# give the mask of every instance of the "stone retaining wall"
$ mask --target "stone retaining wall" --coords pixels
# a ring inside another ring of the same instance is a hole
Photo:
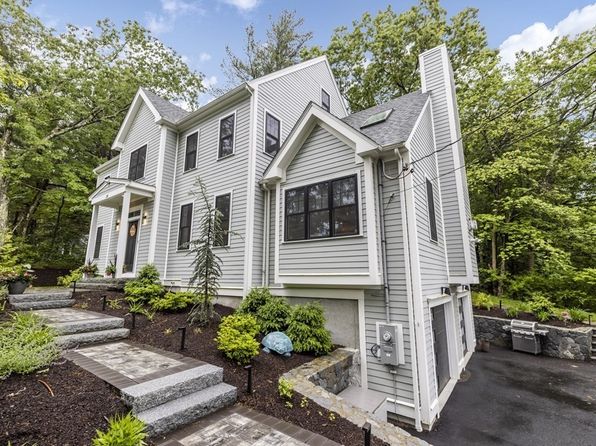
[[[362,426],[367,422],[371,423],[373,435],[393,446],[430,446],[426,442],[413,436],[404,430],[390,423],[377,419],[365,410],[353,405],[336,394],[351,384],[352,375],[359,356],[358,350],[342,348],[336,350],[329,355],[317,358],[285,373],[282,377],[291,382],[294,390],[327,409],[334,412],[358,426]]]
[[[542,338],[542,354],[553,357],[565,359],[578,360],[588,360],[590,356],[592,327],[570,328],[558,327],[547,325],[538,324],[538,328],[548,330],[548,334]],[[503,347],[512,348],[511,334],[503,329],[503,325],[510,325],[510,320],[506,319],[486,316],[474,315],[476,335],[477,339],[489,340],[492,344]]]

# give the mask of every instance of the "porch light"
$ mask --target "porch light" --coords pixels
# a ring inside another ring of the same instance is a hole
[[[119,231],[120,225],[120,219],[117,219],[116,222],[115,230],[118,231]]]
[[[147,222],[148,215],[147,212],[144,212],[142,220],[142,225],[145,225]]]

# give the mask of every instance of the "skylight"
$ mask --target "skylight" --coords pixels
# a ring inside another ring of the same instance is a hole
[[[378,124],[384,122],[389,117],[393,110],[392,108],[372,115],[368,118],[366,120],[362,125],[360,128],[362,129],[362,128]]]

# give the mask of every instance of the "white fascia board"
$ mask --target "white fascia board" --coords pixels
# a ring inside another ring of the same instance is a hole
[[[119,159],[119,155],[118,155],[100,165],[93,170],[93,173],[97,175],[102,172],[117,164],[118,164]]]
[[[290,274],[284,273],[280,273],[276,282],[283,285],[332,286],[366,286],[382,286],[382,279],[378,276],[372,277],[368,271],[361,273],[296,273]]]
[[[154,116],[156,122],[160,121],[162,118],[155,107],[147,97],[142,88],[139,88],[132,102],[122,123],[112,146],[111,149],[119,151],[122,150],[125,138],[132,124],[132,122],[143,101],[145,103]]]
[[[271,182],[285,179],[285,173],[287,168],[314,127],[318,124],[351,147],[355,149],[357,155],[364,153],[380,152],[380,146],[368,137],[354,129],[333,115],[311,102],[284,143],[278,155],[272,162],[263,177],[263,182]]]

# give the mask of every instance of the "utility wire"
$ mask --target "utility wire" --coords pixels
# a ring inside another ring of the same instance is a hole
[[[538,134],[551,127],[565,121],[571,112],[582,112],[588,110],[592,105],[596,105],[596,101],[595,101],[582,108],[573,110],[568,113],[560,119],[540,128],[527,133],[513,140],[506,144],[501,146],[501,148],[509,147]],[[432,181],[451,174],[466,167],[471,167],[480,165],[478,162],[476,163],[465,163],[458,167],[445,172],[430,179]],[[405,192],[426,185],[426,181],[415,184],[410,187],[403,190]],[[412,172],[412,170],[408,170],[407,174],[403,178]]]
[[[554,76],[538,85],[535,89],[523,97],[517,100],[500,112],[489,118],[484,122],[471,130],[457,139],[434,151],[421,157],[419,159],[411,161],[410,166],[414,165],[416,163],[432,156],[436,153],[438,153],[463,140],[464,136],[468,137],[473,134],[484,128],[485,125],[494,121],[504,116],[521,104],[532,97],[541,90],[574,69],[586,60],[596,54],[596,49],[594,49],[584,56],[558,73]]]

